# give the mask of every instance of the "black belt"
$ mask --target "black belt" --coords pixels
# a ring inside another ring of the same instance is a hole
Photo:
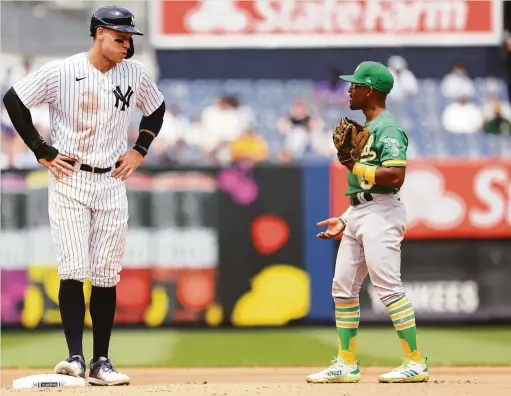
[[[351,206],[356,206],[363,203],[358,197],[358,194],[352,194],[354,195],[350,195],[349,198]],[[373,200],[373,198],[371,194],[367,192],[364,192],[363,194],[363,198],[368,202]]]
[[[81,164],[80,166],[80,170],[82,170],[96,174],[106,173],[112,170],[112,167],[104,168],[93,167],[85,164]],[[73,166],[75,165],[75,161],[67,160],[63,161]],[[115,165],[116,169],[118,166],[119,168],[120,162],[117,162]]]

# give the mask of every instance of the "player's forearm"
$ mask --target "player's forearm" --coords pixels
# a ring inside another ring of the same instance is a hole
[[[139,135],[137,139],[133,148],[143,156],[147,154],[150,146],[160,131],[162,126],[165,113],[165,102],[163,101],[160,107],[147,117],[142,117],[139,128]]]
[[[33,151],[44,141],[36,129],[33,123],[30,111],[23,103],[13,88],[11,87],[6,93],[3,98],[4,105],[13,125],[17,132],[28,147]]]
[[[404,168],[395,167],[373,166],[368,165],[357,162],[351,169],[352,173],[367,180],[370,183],[383,187],[400,188],[404,182],[404,174],[405,176]]]

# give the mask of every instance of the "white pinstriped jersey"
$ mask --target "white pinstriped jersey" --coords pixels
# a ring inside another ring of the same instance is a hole
[[[87,51],[68,58],[47,63],[41,68],[25,77],[14,85],[14,90],[27,108],[43,103],[49,103],[51,128],[51,143],[62,154],[75,159],[79,162],[97,167],[112,167],[117,159],[127,151],[127,131],[135,107],[140,108],[144,116],[148,116],[162,104],[164,98],[145,67],[135,61],[125,60],[103,74],[90,63]]]

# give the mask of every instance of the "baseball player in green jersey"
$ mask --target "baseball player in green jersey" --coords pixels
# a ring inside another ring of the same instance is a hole
[[[332,289],[338,339],[338,355],[327,369],[310,375],[306,378],[307,382],[320,383],[358,382],[360,378],[359,363],[356,359],[355,346],[360,317],[359,292],[365,277],[369,274],[371,282],[388,311],[404,351],[403,364],[387,373],[380,375],[379,382],[424,382],[428,380],[427,359],[422,357],[418,346],[414,310],[405,293],[401,279],[401,247],[406,225],[406,209],[399,197],[399,191],[405,179],[406,159],[408,140],[405,132],[396,117],[386,109],[386,97],[393,87],[394,81],[392,74],[383,64],[375,62],[363,62],[356,69],[353,75],[339,77],[350,83],[350,109],[362,110],[366,118],[364,128],[369,131],[369,137],[358,161],[343,163],[349,171],[347,194],[350,198],[350,207],[343,215],[319,222],[317,226],[328,226],[327,230],[318,234],[318,238],[331,239],[344,232],[337,256]]]

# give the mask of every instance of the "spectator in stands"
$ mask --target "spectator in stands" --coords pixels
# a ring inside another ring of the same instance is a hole
[[[279,119],[277,123],[277,127],[279,132],[285,135],[285,142],[284,147],[279,156],[280,160],[286,162],[302,158],[308,154],[315,154],[317,145],[313,144],[322,136],[324,126],[324,122],[321,117],[317,117],[312,115],[306,102],[302,99],[296,99],[291,108],[290,113],[286,116]]]
[[[198,137],[198,142],[202,151],[212,164],[227,164],[231,162],[230,151],[230,144],[244,131],[250,126],[248,124],[250,119],[247,115],[246,109],[241,107],[239,101],[236,97],[228,96],[222,96],[217,99],[215,103],[205,108],[201,115],[201,133]]]
[[[333,105],[337,107],[346,107],[349,103],[349,84],[338,77],[342,74],[340,70],[333,66],[330,70],[327,80],[319,81],[314,85],[314,100],[317,105],[322,106],[326,106]]]
[[[240,128],[244,131],[251,128],[255,120],[255,116],[252,109],[248,106],[242,103],[241,102],[238,97],[234,96],[229,96],[228,99],[230,104],[237,114],[238,119],[240,124]]]
[[[493,117],[489,119],[485,122],[484,128],[484,132],[488,134],[492,134],[511,135],[511,124],[510,120],[505,117],[502,112],[502,104],[500,101],[496,101],[494,104],[493,114],[494,113]]]
[[[146,157],[145,161],[146,165],[153,166],[179,166],[191,164],[204,164],[205,160],[199,149],[200,123],[200,116],[193,122],[183,115],[178,107],[172,105],[167,108],[162,127],[157,139],[153,142],[154,148]]]
[[[481,131],[483,127],[484,121],[483,115],[481,109],[464,96],[460,96],[458,100],[448,105],[444,110],[442,117],[443,128],[448,132],[461,134],[466,133],[475,133]]]
[[[441,91],[444,97],[451,101],[455,101],[461,97],[470,98],[474,96],[475,92],[475,88],[473,82],[469,76],[465,64],[458,60],[455,64],[451,72],[444,76],[441,83]]]
[[[497,108],[502,117],[511,121],[511,107],[508,101],[502,101],[497,94],[493,94],[488,97],[484,102],[482,108],[483,114],[485,121],[487,121],[495,117]]]
[[[277,127],[280,133],[287,135],[298,129],[302,129],[306,131],[310,131],[316,128],[321,120],[311,115],[310,110],[305,100],[299,98],[294,101],[291,107],[289,114],[280,118],[277,123]]]
[[[408,69],[406,60],[400,56],[396,55],[390,57],[388,61],[388,67],[394,77],[394,87],[388,97],[390,100],[397,101],[406,101],[408,97],[416,95],[419,90],[418,82],[413,72]]]
[[[2,95],[16,82],[22,79],[32,71],[32,66],[33,60],[29,57],[20,58],[16,61],[6,62],[9,64],[0,66],[0,75],[2,86]]]
[[[193,136],[190,132],[191,126],[189,120],[181,114],[180,109],[176,106],[171,106],[167,107],[162,127],[157,139],[153,142],[154,149],[152,150],[154,155],[161,156],[171,147],[175,145],[178,141],[182,141],[186,145],[197,145],[197,136]]]
[[[485,133],[502,134],[507,134],[507,126],[510,121],[511,123],[511,106],[508,101],[504,100],[499,82],[492,79],[486,81],[485,88],[485,96],[483,100],[482,110],[484,121],[484,129]]]
[[[231,144],[231,157],[233,162],[251,165],[264,161],[268,158],[269,152],[269,148],[267,143],[263,137],[255,132],[253,129],[248,129],[237,137]]]

